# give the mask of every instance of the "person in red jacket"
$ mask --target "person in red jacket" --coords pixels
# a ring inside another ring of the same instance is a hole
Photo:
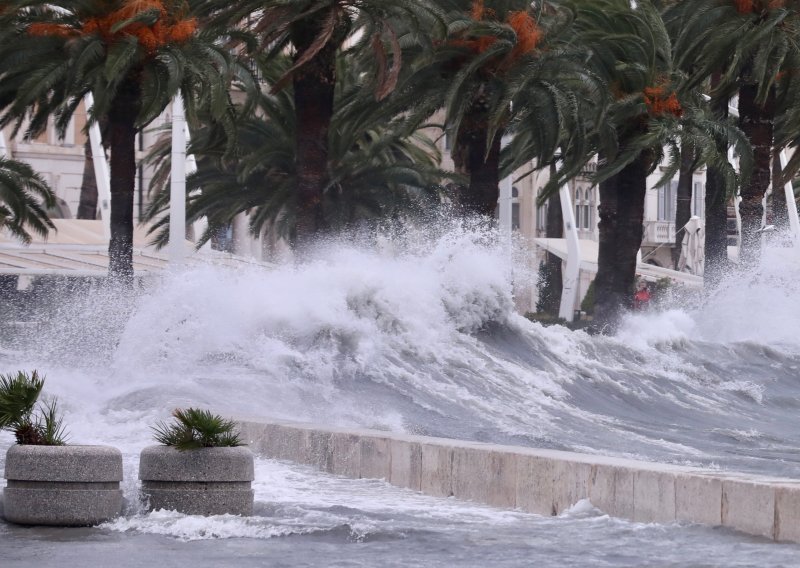
[[[648,308],[651,299],[651,295],[647,284],[644,280],[640,280],[637,287],[637,290],[634,295],[633,306],[634,310],[640,311]]]

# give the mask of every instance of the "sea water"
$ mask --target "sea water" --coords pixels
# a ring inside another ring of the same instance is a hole
[[[618,336],[603,338],[530,322],[516,312],[513,295],[531,284],[536,274],[523,268],[527,249],[495,232],[448,226],[432,235],[409,231],[374,246],[353,240],[321,246],[310,260],[265,269],[200,266],[163,277],[134,298],[98,291],[60,303],[32,337],[0,352],[0,373],[35,368],[47,376],[46,395],[59,398],[72,442],[112,444],[124,451],[126,506],[125,516],[95,529],[34,529],[0,525],[3,566],[78,565],[96,556],[102,565],[226,565],[234,555],[238,566],[530,566],[799,566],[797,545],[776,544],[723,530],[693,526],[640,524],[610,518],[584,501],[555,519],[423,496],[373,480],[346,480],[287,463],[257,459],[253,518],[185,516],[166,511],[144,514],[136,498],[138,452],[153,441],[149,427],[178,407],[198,406],[226,415],[285,419],[577,451],[761,474],[799,477],[800,341],[798,337],[800,267],[785,260],[785,251],[768,251],[760,270],[732,276],[709,298],[627,318]],[[1,434],[0,451],[12,444],[11,435]]]

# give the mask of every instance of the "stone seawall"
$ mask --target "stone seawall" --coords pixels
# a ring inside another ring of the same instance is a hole
[[[266,422],[239,420],[241,434],[254,453],[266,457],[305,464],[329,473],[354,478],[376,478],[432,496],[453,497],[502,508],[513,508],[544,515],[557,515],[581,499],[588,499],[607,514],[640,522],[665,522],[680,521],[727,527],[749,534],[781,541],[800,542],[800,480],[773,478],[558,451],[397,434],[373,430],[344,429],[281,421]]]

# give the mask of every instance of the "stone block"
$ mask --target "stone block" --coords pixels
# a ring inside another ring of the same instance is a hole
[[[600,465],[594,464],[591,469],[589,488],[589,498],[592,504],[609,515],[623,518],[634,519],[634,477],[635,471],[626,467],[604,464]]]
[[[360,441],[360,451],[361,455],[360,468],[360,478],[366,478],[390,480],[391,471],[391,460],[390,443],[387,438],[371,437],[363,437]]]
[[[516,458],[514,454],[497,452],[484,448],[455,447],[452,456],[452,484],[451,489],[454,497],[500,507],[514,508],[516,504]]]
[[[524,511],[542,515],[555,515],[559,512],[554,509],[554,460],[550,458],[523,454],[519,454],[516,458],[517,474],[515,503],[517,507]]]
[[[776,487],[775,502],[775,532],[774,536],[775,540],[781,541],[800,542],[800,484],[783,484]]]
[[[304,446],[305,431],[298,428],[281,424],[268,424],[260,425],[253,423],[238,423],[241,429],[242,436],[252,450],[263,457],[280,460],[295,461],[299,455],[298,449]]]
[[[651,523],[651,522],[664,523],[676,521],[676,477],[675,473],[643,470],[639,470],[634,473],[633,514],[633,521]]]
[[[560,514],[582,499],[588,499],[592,467],[590,463],[567,461],[555,461],[553,469],[553,509]]]
[[[722,525],[745,532],[749,534],[773,538],[775,533],[775,486],[746,480],[734,479],[723,479],[722,484]]]
[[[722,524],[722,480],[714,477],[687,473],[676,475],[675,486],[676,495],[675,502],[675,518],[679,521],[703,524],[711,526],[717,526]]]
[[[425,494],[437,497],[449,497],[453,495],[452,488],[452,468],[453,450],[451,446],[436,444],[423,444],[421,446],[421,473],[420,490]]]
[[[419,491],[421,490],[421,470],[422,454],[421,445],[416,442],[404,440],[392,439],[390,442],[390,474],[389,481],[393,485]]]
[[[354,434],[347,432],[333,432],[330,437],[331,451],[331,468],[329,472],[334,474],[352,478],[359,478],[361,465],[360,462],[361,455],[360,450],[360,437]]]
[[[299,463],[303,463],[321,471],[329,472],[333,471],[333,451],[331,443],[331,432],[319,430],[308,430],[303,437],[296,440],[298,447],[296,453]]]
[[[214,515],[225,514],[252,515],[254,495],[250,484],[254,477],[253,456],[249,449],[241,447],[202,448],[184,451],[164,446],[151,446],[144,449],[140,456],[139,477],[142,481],[141,492],[149,510],[163,509],[174,510],[187,514]]]

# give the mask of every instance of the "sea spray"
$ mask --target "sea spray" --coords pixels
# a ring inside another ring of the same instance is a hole
[[[529,322],[516,312],[515,295],[535,281],[529,249],[497,232],[474,227],[452,226],[426,232],[408,229],[374,247],[354,239],[326,243],[309,259],[268,268],[203,266],[165,275],[132,297],[96,290],[65,307],[42,327],[41,342],[26,351],[6,352],[2,371],[36,367],[48,374],[48,388],[62,400],[75,439],[87,442],[119,443],[132,454],[148,442],[147,424],[163,418],[175,407],[198,406],[228,415],[288,419],[618,455],[643,459],[798,475],[800,471],[796,450],[800,436],[799,342],[793,338],[795,306],[791,301],[797,280],[790,265],[770,265],[759,274],[732,278],[703,303],[630,316],[616,337],[599,337]],[[745,454],[724,431],[759,432]],[[762,302],[770,290],[779,314]],[[749,304],[743,290],[756,296]]]

